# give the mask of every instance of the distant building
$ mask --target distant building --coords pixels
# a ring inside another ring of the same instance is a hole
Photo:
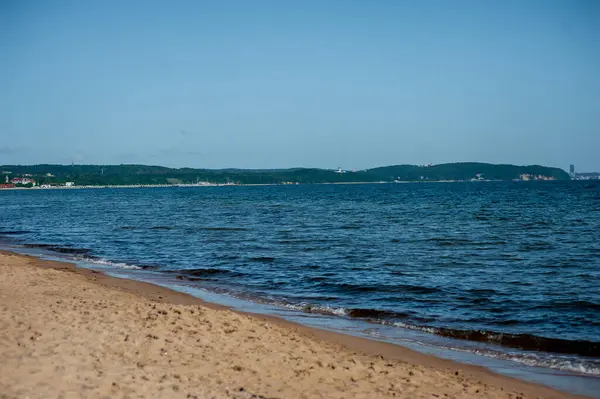
[[[519,179],[524,181],[535,180],[556,180],[556,178],[552,176],[539,175],[529,174],[520,174]]]
[[[570,171],[569,173],[572,179],[573,178],[576,176],[575,168],[575,165],[573,164],[570,165]]]
[[[574,178],[577,180],[600,180],[600,173],[596,172],[592,172],[590,173],[577,173]]]
[[[75,185],[74,182],[65,182],[65,186],[68,187],[73,187]]]
[[[14,185],[12,184],[0,184],[0,189],[14,188]]]
[[[11,181],[11,183],[16,185],[17,184],[25,185],[30,184],[33,186],[37,185],[36,184],[35,180],[31,178],[25,177],[20,178],[16,177],[18,178],[13,178]]]

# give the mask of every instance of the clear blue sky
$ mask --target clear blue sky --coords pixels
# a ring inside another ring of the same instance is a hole
[[[327,167],[362,168],[391,164],[415,164],[466,161],[551,165],[565,169],[574,162],[579,171],[600,171],[600,0],[348,1],[50,1],[0,0],[0,164],[63,163],[136,163],[199,167]]]

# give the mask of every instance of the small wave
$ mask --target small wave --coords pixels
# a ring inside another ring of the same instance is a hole
[[[396,321],[386,320],[385,313],[383,317],[372,318],[370,321],[406,329],[424,332],[449,338],[495,344],[501,346],[541,352],[583,356],[594,358],[600,357],[600,342],[587,341],[583,340],[571,340],[538,336],[527,334],[513,334],[482,330],[463,330],[414,324],[401,321]],[[407,313],[405,317],[414,317]],[[512,322],[508,320],[508,325]],[[400,316],[404,315],[400,312]]]
[[[88,254],[78,254],[74,256],[76,260],[91,261],[101,259],[100,257],[94,255]]]
[[[509,319],[505,320],[503,320],[493,321],[494,324],[499,325],[507,326],[514,325],[521,325],[525,323],[521,320]]]
[[[475,242],[474,245],[482,246],[499,245],[505,245],[506,243],[506,241],[498,240],[496,241],[489,241]]]
[[[319,305],[303,303],[301,304],[279,303],[278,305],[291,309],[313,314],[317,314],[355,318],[366,319],[372,321],[381,323],[382,319],[400,319],[409,317],[410,313],[400,312],[396,312],[384,310],[361,308],[352,308],[336,307],[325,305]]]
[[[192,276],[197,276],[222,275],[241,275],[241,273],[231,271],[226,269],[210,268],[196,268],[192,269],[187,269],[169,270],[165,272],[172,273],[176,273],[181,275]]]
[[[408,313],[402,312],[395,312],[391,311],[374,309],[356,308],[346,309],[346,315],[355,318],[384,319],[392,318],[397,319],[402,318],[406,318],[410,316]]]
[[[247,260],[254,262],[267,263],[271,263],[275,261],[276,259],[272,257],[252,257]]]
[[[306,247],[302,248],[303,253],[304,252],[319,252],[326,251],[330,250],[330,247]]]
[[[340,229],[345,230],[355,230],[360,229],[363,227],[359,225],[344,225],[340,227]]]
[[[459,246],[472,245],[473,243],[471,240],[455,238],[432,238],[427,240],[428,242],[432,242],[436,244],[438,246]]]
[[[480,297],[478,298],[473,298],[469,300],[470,303],[478,305],[480,304],[484,304],[492,302],[493,301],[489,298],[484,297]]]
[[[31,233],[31,231],[19,230],[15,230],[13,231],[0,231],[0,235],[22,235]]]
[[[594,310],[600,310],[600,303],[598,303],[587,301],[577,300],[579,301],[571,301],[567,302],[561,301],[555,301],[545,304],[534,307],[534,309],[547,309],[545,308],[554,309],[574,309],[581,310],[585,309]]]
[[[238,231],[245,231],[249,230],[247,228],[237,227],[199,227],[192,230],[203,231],[229,231],[233,232]]]
[[[195,281],[199,281],[203,280],[203,278],[191,277],[190,277],[183,275],[178,275],[177,274],[176,279],[181,280],[190,281],[194,282]]]
[[[151,230],[171,230],[175,228],[171,226],[170,226],[154,226],[149,229]]]
[[[533,286],[534,284],[530,282],[524,281],[516,280],[514,281],[507,281],[506,283],[508,284],[524,286]]]
[[[512,352],[508,353],[489,349],[474,349],[461,347],[441,345],[441,348],[462,352],[473,353],[477,355],[511,361],[535,367],[542,367],[554,369],[574,372],[591,375],[600,375],[600,362],[590,359],[573,358],[562,355],[555,355],[544,353],[526,352],[518,353]]]
[[[346,309],[327,306],[321,306],[302,304],[284,304],[281,306],[291,309],[301,311],[306,313],[321,314],[325,315],[346,316]]]
[[[536,357],[532,356],[514,355],[507,355],[501,354],[498,356],[494,356],[503,359],[513,361],[535,367],[544,367],[567,371],[570,371],[585,374],[596,375],[600,375],[600,364],[593,363],[578,359],[563,359]]]
[[[472,294],[485,295],[493,295],[497,293],[497,291],[492,289],[485,289],[481,288],[483,289],[471,289],[465,290],[468,292]]]
[[[402,328],[424,332],[435,334],[436,332],[436,328],[432,327],[422,326],[406,323],[400,322],[392,322],[391,325]]]
[[[158,225],[156,226],[147,227],[143,226],[121,226],[117,228],[120,230],[147,230],[145,229],[152,230],[172,230],[176,228],[173,226]]]
[[[325,283],[320,285],[326,288],[332,288],[336,290],[352,293],[377,292],[383,292],[406,293],[406,292],[422,294],[430,294],[442,292],[442,289],[434,287],[419,286],[407,284],[387,285],[362,285],[347,283],[337,284],[329,283]]]
[[[520,246],[517,250],[519,252],[542,251],[548,250],[554,248],[553,244],[546,242],[535,242],[533,243],[527,243]]]
[[[451,338],[473,341],[490,343],[527,350],[530,350],[595,357],[600,357],[600,342],[595,342],[580,340],[571,340],[554,338],[550,338],[528,334],[513,334],[482,330],[463,330],[439,327],[417,326],[410,326],[403,324],[398,326],[424,331]]]
[[[293,244],[310,244],[315,243],[315,240],[278,240],[277,243],[280,244],[286,245]]]
[[[89,263],[112,267],[125,269],[140,270],[145,269],[145,267],[136,265],[129,264],[122,262],[115,262],[100,258],[93,257],[93,258],[85,256],[86,263]]]
[[[43,249],[54,252],[66,254],[77,255],[89,254],[92,250],[84,248],[67,247],[67,246],[63,247],[55,245],[49,244],[24,244],[23,247],[28,248],[36,248]]]
[[[302,268],[309,269],[320,269],[321,267],[320,265],[316,265],[312,264],[314,265],[308,265],[302,266]]]

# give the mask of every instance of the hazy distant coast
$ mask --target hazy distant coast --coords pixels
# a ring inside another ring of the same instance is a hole
[[[569,175],[563,169],[536,165],[525,166],[479,163],[450,163],[434,165],[398,165],[359,170],[304,168],[274,169],[211,169],[171,168],[159,166],[133,165],[8,165],[0,166],[2,188],[23,187],[42,187],[46,188],[67,187],[156,187],[182,185],[186,186],[236,185],[297,184],[348,183],[460,181],[482,181],[497,180],[501,181],[522,180],[570,180]]]

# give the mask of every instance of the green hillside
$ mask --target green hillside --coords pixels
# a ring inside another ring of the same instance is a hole
[[[568,174],[561,169],[534,165],[530,166],[498,165],[482,163],[451,163],[430,166],[400,165],[380,167],[361,171],[339,171],[311,168],[271,169],[218,169],[169,168],[160,166],[133,165],[0,165],[3,180],[7,176],[11,179],[18,176],[31,175],[38,184],[55,184],[60,185],[66,182],[73,182],[77,185],[117,185],[193,183],[200,181],[215,183],[261,184],[300,183],[320,183],[420,181],[438,181],[451,180],[455,181],[482,180],[546,179],[559,180],[569,180]]]
[[[479,163],[450,163],[424,167],[412,165],[403,165],[389,166],[371,169],[368,172],[378,177],[378,179],[387,181],[396,179],[403,181],[409,181],[428,180],[432,181],[449,180],[470,180],[479,174],[483,179],[490,180],[508,180],[519,179],[521,175],[526,175],[543,176],[560,180],[569,180],[569,176],[563,169],[547,167],[537,165],[525,166]]]

